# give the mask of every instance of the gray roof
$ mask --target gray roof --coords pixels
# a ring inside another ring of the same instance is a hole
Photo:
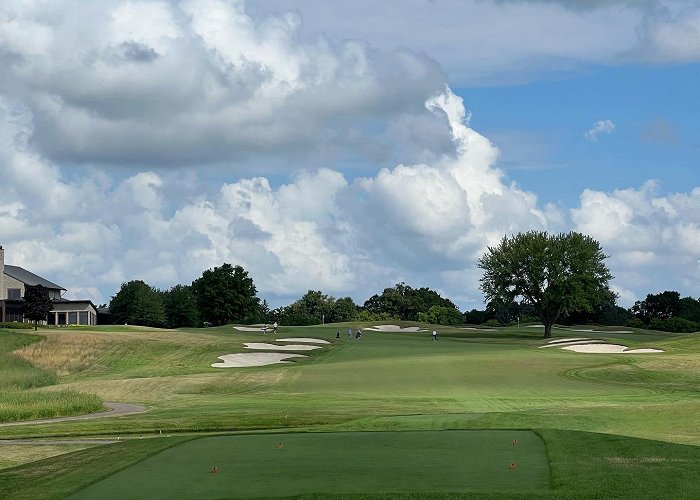
[[[54,301],[53,304],[52,312],[80,311],[85,311],[90,310],[91,307],[94,311],[96,309],[94,305],[91,301],[87,300],[76,300],[74,301]]]
[[[66,289],[58,285],[36,275],[18,266],[6,265],[4,267],[4,273],[11,277],[16,279],[22,282],[26,285],[35,286],[40,284],[46,288],[51,289],[64,290],[65,292]]]

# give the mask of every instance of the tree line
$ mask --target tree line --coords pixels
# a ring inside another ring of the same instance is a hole
[[[543,232],[532,231],[504,237],[498,246],[490,247],[477,264],[485,272],[479,282],[487,302],[484,310],[475,309],[462,313],[452,301],[427,287],[414,288],[402,282],[373,295],[359,306],[351,297],[336,298],[317,290],[310,290],[297,300],[284,307],[270,309],[266,301],[259,298],[253,281],[242,267],[227,264],[207,270],[190,285],[176,285],[169,290],[159,290],[140,280],[124,283],[108,305],[114,323],[177,328],[229,324],[276,323],[290,326],[353,321],[379,321],[402,320],[447,325],[469,324],[501,326],[524,322],[541,321],[545,327],[545,337],[550,336],[553,323],[619,325],[675,332],[700,332],[700,301],[671,291],[654,294],[626,309],[617,304],[618,296],[607,286],[613,277],[604,262],[607,257],[598,242],[588,236],[575,232],[553,235]]]

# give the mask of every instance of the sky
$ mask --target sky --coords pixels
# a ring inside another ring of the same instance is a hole
[[[362,302],[398,282],[434,289],[465,310],[484,307],[477,259],[504,236],[527,230],[584,232],[600,242],[614,277],[610,285],[625,308],[649,294],[674,289],[684,296],[700,297],[700,0],[401,0],[330,2],[323,0],[0,0],[0,240],[8,264],[21,266],[67,288],[65,296],[106,304],[124,282],[138,278],[161,289],[192,282],[206,269],[226,263],[244,266],[271,307],[289,304],[310,289]]]

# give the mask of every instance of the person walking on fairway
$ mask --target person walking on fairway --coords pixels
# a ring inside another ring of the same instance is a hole
[[[275,321],[273,324],[273,334],[277,334],[276,333],[278,326],[277,322]]]
[[[350,328],[348,328],[347,333],[349,339],[351,340],[352,338],[352,329]]]
[[[336,335],[336,339],[339,339],[340,337],[340,331],[338,330]]]
[[[358,328],[356,335],[356,337],[359,341],[361,338],[362,334],[361,329]]]
[[[438,340],[437,337],[437,333],[435,329],[434,331],[433,329],[432,334],[433,341],[437,341]]]

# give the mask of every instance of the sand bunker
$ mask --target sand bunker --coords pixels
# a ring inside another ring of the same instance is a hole
[[[325,344],[329,344],[331,343],[325,340],[310,338],[282,338],[280,339],[275,339],[275,341],[280,342],[299,342],[310,343]]]
[[[563,338],[561,339],[555,339],[548,341],[548,344],[554,344],[562,342],[586,341],[591,340],[588,338]]]
[[[646,348],[638,349],[630,349],[626,346],[617,344],[609,344],[603,339],[598,340],[583,338],[566,338],[564,339],[557,339],[551,340],[545,345],[538,347],[541,348],[558,347],[562,349],[582,353],[622,353],[626,354],[655,353],[664,352],[663,350]]]
[[[234,329],[239,331],[250,332],[258,332],[263,331],[264,328],[262,326],[260,327],[239,327],[235,326]],[[272,328],[268,328],[269,331]]]
[[[223,361],[210,365],[213,367],[218,368],[241,367],[247,367],[264,366],[273,364],[290,363],[287,359],[294,358],[303,358],[308,356],[297,354],[270,352],[264,353],[244,353],[228,354],[217,357]]]
[[[543,348],[561,347],[574,345],[583,345],[601,343],[606,343],[606,340],[598,340],[584,339],[582,340],[571,341],[563,342],[549,343],[545,345],[538,347]]]
[[[290,345],[278,345],[266,343],[244,343],[244,346],[249,349],[266,350],[299,351],[321,349],[321,346],[296,344]]]
[[[662,350],[644,348],[646,349],[630,349],[626,346],[617,344],[604,344],[599,343],[595,344],[582,344],[563,346],[561,348],[570,351],[582,353],[622,353],[627,354],[650,353],[656,353],[665,352]]]
[[[416,326],[408,327],[401,327],[397,325],[376,325],[378,326],[368,327],[364,329],[366,330],[384,332],[412,332],[427,331],[425,330],[420,330],[420,327]]]

